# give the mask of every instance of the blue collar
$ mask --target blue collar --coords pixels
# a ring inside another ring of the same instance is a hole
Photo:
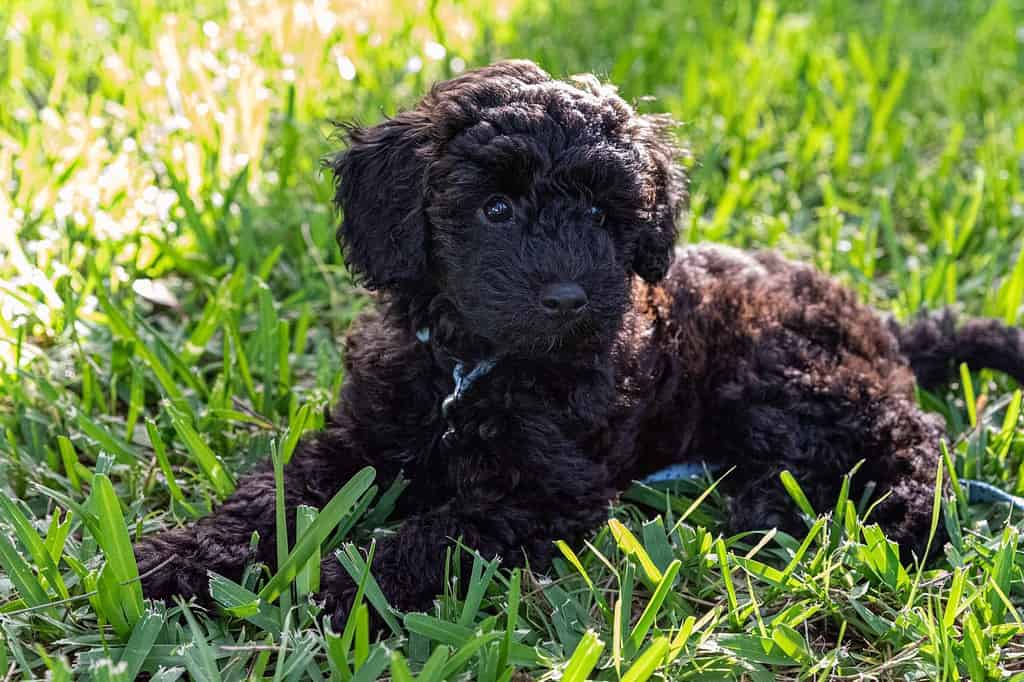
[[[454,389],[442,402],[442,414],[449,423],[449,429],[444,436],[448,437],[449,433],[454,433],[452,422],[452,412],[465,393],[477,381],[488,374],[496,366],[496,360],[492,358],[487,358],[480,361],[467,372],[465,362],[456,359],[452,374],[454,383]],[[423,344],[428,344],[431,338],[430,329],[425,327],[416,331],[416,339]]]
[[[459,361],[455,364],[453,371],[453,377],[455,385],[453,392],[445,399],[445,403],[450,401],[457,402],[468,389],[478,380],[490,372],[494,367],[497,362],[493,359],[485,359],[480,361],[467,373],[463,362]]]

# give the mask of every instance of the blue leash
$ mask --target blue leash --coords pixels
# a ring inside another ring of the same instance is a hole
[[[993,485],[979,480],[963,479],[960,483],[967,493],[968,504],[982,504],[1005,503],[1018,510],[1024,511],[1024,498],[1010,494]]]
[[[1016,496],[1006,492],[993,485],[982,481],[969,479],[962,479],[961,484],[967,493],[968,505],[1005,503],[1018,510],[1024,511],[1024,497]],[[641,480],[643,484],[665,483],[677,481],[699,479],[706,473],[713,473],[721,469],[721,465],[711,465],[705,462],[692,462],[672,465],[653,473]]]
[[[646,484],[671,482],[685,480],[693,480],[701,478],[706,473],[713,473],[721,469],[721,465],[711,465],[705,462],[689,462],[691,463],[674,464],[653,473],[641,480],[640,482]]]

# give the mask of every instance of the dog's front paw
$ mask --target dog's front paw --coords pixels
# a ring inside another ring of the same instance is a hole
[[[335,557],[331,556],[324,559],[321,565],[321,590],[317,597],[323,604],[323,612],[328,617],[331,630],[337,633],[342,633],[351,613],[357,590],[357,586],[344,568]]]
[[[328,617],[331,629],[337,633],[342,633],[353,613],[353,606],[358,590],[357,584],[334,557],[329,557],[321,563],[321,590],[317,597],[323,604],[323,613]],[[390,608],[390,613],[401,620],[401,614],[411,611],[419,611],[429,607],[433,597],[433,591],[425,588],[419,579],[403,573],[401,578],[384,570],[374,572],[375,580]],[[387,629],[387,623],[375,606],[369,605],[369,625],[371,633],[378,633]],[[364,595],[363,602],[368,601]]]
[[[355,589],[340,594],[328,592],[322,592],[321,597],[324,603],[324,613],[329,619],[330,629],[335,633],[339,634],[343,632],[350,616],[352,615],[352,607],[355,596]]]
[[[186,529],[177,529],[142,539],[134,548],[143,593],[146,598],[166,601],[178,595],[186,599],[197,597],[202,601],[208,601],[209,593],[207,570],[195,558],[194,540]]]
[[[323,604],[323,612],[329,620],[330,629],[335,633],[339,634],[343,632],[350,618],[354,616],[353,607],[357,592],[357,587],[353,581],[349,580],[343,584],[336,583],[320,591],[319,597]],[[369,619],[368,623],[371,634],[385,630],[386,624],[374,607],[370,606],[368,613]]]

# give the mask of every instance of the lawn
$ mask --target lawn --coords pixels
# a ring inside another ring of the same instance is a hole
[[[300,432],[318,428],[343,378],[339,340],[368,297],[348,277],[335,243],[330,181],[319,160],[335,147],[330,120],[373,122],[409,103],[433,81],[500,57],[530,57],[556,75],[595,71],[645,111],[670,111],[679,121],[693,190],[683,239],[775,248],[834,274],[870,302],[901,319],[944,304],[1018,325],[1024,320],[1024,0],[965,0],[788,2],[637,0],[208,1],[197,8],[180,0],[8,0],[0,6],[0,617],[0,678],[129,680],[145,670],[155,679],[521,680],[769,679],[1024,679],[1024,565],[1019,514],[999,505],[965,505],[957,478],[983,479],[1013,493],[1024,490],[1024,433],[1020,391],[1002,376],[964,369],[946,394],[920,394],[923,405],[946,416],[952,436],[938,484],[952,482],[933,516],[951,535],[932,561],[901,566],[872,521],[867,500],[839,499],[832,509],[806,509],[807,538],[775,533],[730,537],[723,527],[725,501],[708,479],[660,490],[636,485],[584,545],[561,545],[563,557],[549,572],[510,571],[478,557],[471,575],[455,575],[430,614],[391,614],[365,567],[400,490],[374,486],[371,471],[352,481],[332,507],[302,517],[325,542],[296,547],[293,571],[275,578],[257,566],[240,585],[215,578],[218,609],[143,603],[129,543],[144,533],[188,522],[217,504],[256,461],[287,452]],[[317,558],[335,552],[366,588],[343,633],[325,632],[314,602]],[[379,639],[366,627],[370,611],[387,614],[388,628]]]

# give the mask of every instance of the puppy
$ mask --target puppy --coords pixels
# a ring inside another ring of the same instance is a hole
[[[391,604],[401,610],[423,609],[442,589],[445,548],[456,539],[488,556],[542,568],[551,560],[556,539],[577,540],[608,518],[609,503],[632,482],[668,465],[698,460],[738,468],[725,482],[731,495],[731,531],[777,528],[800,534],[802,525],[778,475],[790,470],[819,511],[834,505],[844,474],[863,461],[852,481],[852,496],[874,481],[881,499],[871,516],[904,551],[922,553],[928,534],[943,422],[916,406],[914,369],[930,383],[941,383],[958,362],[991,365],[1024,380],[1024,334],[991,321],[972,321],[958,329],[950,317],[925,317],[909,328],[887,323],[831,278],[775,255],[702,244],[676,251],[677,220],[687,195],[665,118],[640,114],[591,76],[561,83],[527,61],[509,60],[437,84],[415,107],[371,128],[348,127],[348,147],[330,161],[343,220],[337,235],[350,270],[366,287],[379,291],[378,307],[355,324],[345,343],[345,385],[324,431],[302,441],[283,476],[289,525],[299,504],[322,506],[359,468],[372,465],[382,486],[401,474],[411,481],[397,504],[402,526],[379,544],[372,571]],[[136,548],[146,596],[208,596],[208,570],[237,580],[249,560],[275,564],[274,476],[268,464],[249,476],[217,511],[193,525],[143,539]],[[327,558],[322,567],[323,596],[338,625],[344,618],[356,587],[335,559]],[[250,551],[252,531],[259,531],[259,548]]]

